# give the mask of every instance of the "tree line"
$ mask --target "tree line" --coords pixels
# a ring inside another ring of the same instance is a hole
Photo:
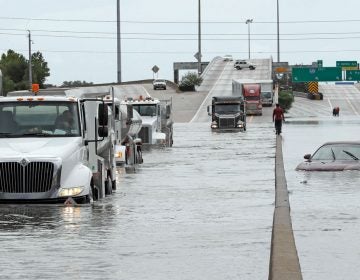
[[[6,53],[1,54],[0,64],[0,68],[2,72],[3,78],[3,90],[5,94],[10,91],[24,90],[29,89],[29,60],[27,59],[21,54],[9,49]],[[41,89],[49,87],[53,87],[53,85],[45,84],[46,78],[50,76],[50,69],[46,60],[41,52],[37,51],[31,55],[32,69],[32,83],[38,84]],[[64,81],[61,87],[73,87],[88,86],[94,83],[83,81]]]

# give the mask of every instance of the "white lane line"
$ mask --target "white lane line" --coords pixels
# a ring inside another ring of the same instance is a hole
[[[358,115],[359,115],[358,111],[357,111],[348,98],[346,98],[346,100],[355,114]]]
[[[228,63],[226,63],[218,79],[214,85],[211,89],[208,94],[203,101],[200,106],[198,110],[194,116],[190,121],[190,123],[194,122],[197,117],[198,119],[198,116],[200,113],[202,109],[202,108],[207,101],[211,95],[213,91],[219,82],[225,70]]]
[[[333,107],[329,98],[327,98],[329,104],[331,109],[333,108]]]

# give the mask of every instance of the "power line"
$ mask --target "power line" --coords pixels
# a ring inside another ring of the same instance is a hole
[[[70,22],[77,22],[100,23],[115,23],[117,20],[107,20],[85,19],[72,19],[38,18],[16,17],[0,17],[0,20],[18,20],[35,21]],[[360,22],[360,19],[340,19],[336,20],[305,20],[283,21],[278,22],[281,24],[290,24],[313,23],[345,23]],[[144,21],[126,20],[122,20],[121,23],[144,24],[197,24],[197,21]],[[208,21],[204,20],[201,24],[243,24],[245,21]],[[255,21],[252,23],[259,24],[276,24],[276,21]]]
[[[38,29],[33,29],[30,31],[35,32],[60,33],[79,34],[96,34],[111,35],[115,35],[115,32],[90,31],[80,31],[60,30]],[[197,36],[197,33],[170,33],[148,32],[122,32],[123,35],[137,35],[170,36]],[[304,33],[281,33],[282,36],[296,36],[317,35],[337,35],[356,34],[360,34],[360,32],[306,32]],[[211,36],[247,36],[247,33],[202,33],[202,35]],[[251,36],[273,36],[278,35],[275,33],[252,33]],[[0,30],[25,32],[28,30],[26,29],[0,28]],[[14,34],[13,32],[8,34]]]
[[[45,53],[76,53],[99,54],[113,54],[117,51],[107,51],[85,50],[39,50],[40,52]],[[340,50],[303,50],[285,51],[282,53],[289,53],[287,54],[298,53],[326,53],[349,52],[360,52],[360,49],[349,50],[344,49]],[[193,50],[189,51],[125,51],[122,53],[131,54],[166,54],[164,55],[173,54],[193,54]],[[263,54],[271,54],[276,53],[276,50],[272,51],[252,51],[252,53]],[[223,51],[204,51],[203,54],[216,54],[223,53]],[[247,54],[247,51],[227,51],[228,53],[237,54]],[[24,52],[29,51],[24,49],[18,49],[13,51]],[[7,52],[3,48],[2,52]]]
[[[360,39],[360,36],[346,36],[344,37],[313,37],[291,38],[285,38],[283,37],[279,40],[284,41],[292,41],[315,40],[341,40],[356,39]],[[115,40],[116,37],[92,36],[85,36],[63,35],[55,35],[37,34],[32,37],[41,37],[62,38],[85,39],[102,39]],[[197,38],[157,38],[135,37],[125,37],[121,40],[132,40],[155,41],[197,41]],[[202,41],[246,41],[246,38],[203,38]],[[252,41],[276,41],[276,38],[253,38]],[[1,35],[26,36],[26,34],[12,33],[4,32],[0,32],[0,36]]]

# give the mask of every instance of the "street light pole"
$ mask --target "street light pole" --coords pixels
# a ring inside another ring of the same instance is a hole
[[[245,23],[248,25],[248,57],[250,60],[250,23],[254,22],[253,21],[253,19],[247,19]]]
[[[277,0],[277,62],[280,62],[280,45],[279,30],[279,0]]]
[[[120,19],[120,0],[116,0],[117,2],[117,82],[120,83],[122,82],[121,63],[121,38]]]
[[[29,29],[28,31],[28,40],[29,62],[29,66],[28,64],[29,70],[29,90],[32,91],[32,59],[31,42],[32,44],[31,37],[31,33]]]
[[[202,71],[201,66],[201,55],[202,57],[201,50],[201,0],[198,0],[198,75],[200,76]]]

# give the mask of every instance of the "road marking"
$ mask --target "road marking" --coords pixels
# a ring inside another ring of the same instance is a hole
[[[333,108],[333,107],[329,98],[327,98],[329,104],[331,109]]]
[[[202,108],[207,101],[211,95],[213,91],[219,82],[219,81],[221,78],[225,70],[228,63],[226,63],[219,77],[212,88],[211,89],[208,94],[205,98],[203,102],[201,104],[198,110],[194,116],[190,121],[190,123],[194,122],[195,119],[199,117],[198,116],[200,113],[202,109]]]
[[[346,98],[346,100],[355,114],[358,115],[359,115],[359,114],[348,98]]]
[[[253,115],[251,116],[250,117],[249,122],[253,122],[252,121],[254,117]]]

